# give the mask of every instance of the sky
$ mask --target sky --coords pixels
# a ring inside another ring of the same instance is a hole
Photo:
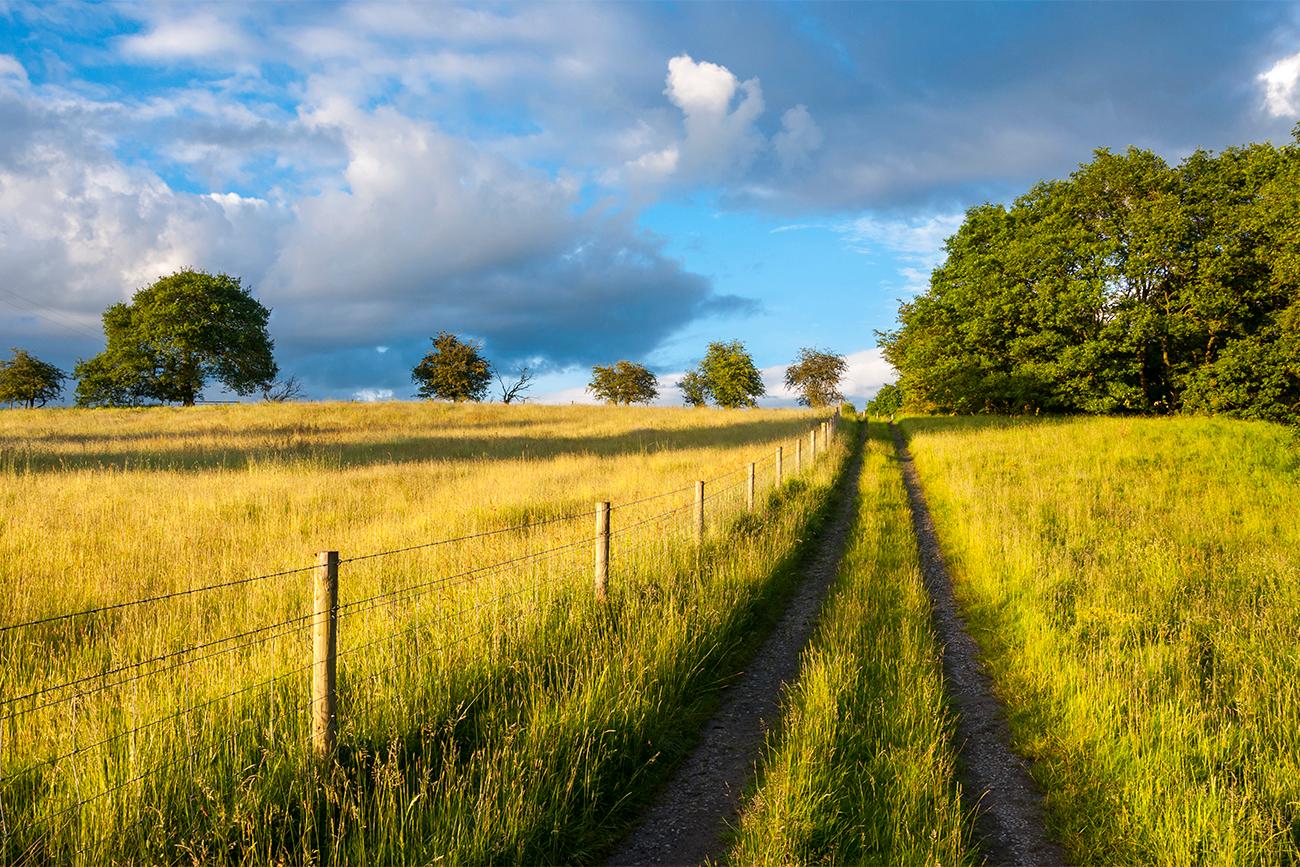
[[[640,360],[661,376],[664,403],[681,402],[671,384],[716,340],[742,339],[765,375],[771,406],[790,402],[781,375],[802,346],[830,349],[847,356],[846,396],[861,401],[893,377],[876,346],[876,332],[893,327],[899,302],[921,291],[968,207],[1012,199],[1038,180],[1066,175],[1099,148],[1149,147],[1173,163],[1195,149],[1288,140],[1300,114],[1300,5],[1256,3],[785,4],[79,3],[0,3],[0,347],[19,346],[66,369],[102,350],[101,311],[184,266],[237,275],[268,308],[278,363],[316,399],[412,398],[411,371],[440,329],[479,339],[498,368],[537,370],[533,400],[585,401],[591,365]]]

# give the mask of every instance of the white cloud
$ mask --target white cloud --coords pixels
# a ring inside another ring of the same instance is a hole
[[[765,109],[761,86],[757,78],[740,82],[727,67],[705,61],[697,61],[685,54],[669,59],[664,94],[682,112],[683,136],[668,146],[644,153],[626,163],[628,178],[633,183],[657,182],[670,176],[678,183],[713,183],[740,176],[750,167],[766,142],[754,124]]]
[[[118,44],[121,51],[130,58],[155,61],[168,61],[211,58],[224,59],[243,55],[250,49],[252,40],[236,26],[212,13],[199,13],[185,18],[157,21],[147,32],[122,38]]]
[[[807,163],[812,153],[822,146],[824,139],[823,133],[805,106],[800,104],[784,112],[782,119],[782,129],[774,136],[773,145],[783,165],[790,169]]]
[[[395,393],[393,389],[381,388],[365,388],[353,392],[353,400],[364,402],[376,402],[394,400]]]
[[[1263,84],[1266,109],[1271,115],[1277,117],[1294,117],[1300,114],[1300,52],[1278,61],[1266,71],[1256,77]]]
[[[882,219],[872,216],[865,216],[834,227],[854,249],[867,255],[882,250],[902,261],[898,272],[903,281],[902,289],[910,293],[921,291],[928,285],[930,272],[945,259],[945,240],[956,232],[964,220],[964,213],[950,213],[907,219]]]
[[[26,71],[21,62],[11,55],[4,54],[0,54],[0,78],[12,78],[17,80],[22,83],[28,83],[28,76]]]

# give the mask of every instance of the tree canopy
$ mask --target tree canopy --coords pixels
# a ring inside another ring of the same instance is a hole
[[[902,392],[896,384],[890,383],[882,386],[874,397],[866,404],[865,411],[868,415],[893,418],[902,408],[904,402]]]
[[[765,394],[765,386],[752,358],[741,341],[735,340],[728,342],[710,342],[705,356],[696,369],[685,374],[677,384],[688,406],[703,406],[709,399],[722,408],[753,407],[757,398]]]
[[[637,403],[650,403],[658,397],[657,377],[644,365],[625,360],[621,360],[611,366],[593,366],[591,380],[586,389],[597,398],[611,404],[626,405]]]
[[[0,361],[0,402],[12,405],[18,404],[30,408],[40,407],[60,396],[67,374],[59,368],[43,361],[21,349],[13,348],[11,359]]]
[[[90,406],[133,405],[152,400],[193,405],[209,380],[215,379],[235,394],[248,395],[271,385],[278,372],[273,356],[273,343],[267,331],[270,311],[257,301],[236,277],[186,269],[174,273],[137,292],[130,303],[115,304],[102,314],[107,345],[102,353],[77,365],[77,403]]]
[[[798,393],[797,403],[811,407],[824,407],[843,400],[843,395],[839,388],[839,383],[848,367],[843,355],[832,352],[805,347],[800,349],[797,361],[788,367],[785,374],[785,386]]]
[[[442,331],[431,340],[434,348],[412,370],[412,380],[419,386],[418,395],[422,398],[455,401],[482,401],[492,381],[492,366],[483,355],[481,342],[473,340],[465,341],[450,332]]]
[[[1197,151],[1173,167],[1146,150],[1130,149],[1122,155],[1101,150],[1067,179],[1038,184],[1009,207],[985,205],[971,209],[956,234],[947,241],[947,260],[934,271],[928,291],[900,307],[900,328],[880,337],[886,358],[899,370],[902,391],[917,409],[948,412],[1220,412],[1248,418],[1294,421],[1300,413],[1300,146],[1262,144],[1211,152]]]

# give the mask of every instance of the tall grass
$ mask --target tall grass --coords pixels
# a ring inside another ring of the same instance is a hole
[[[731,863],[775,865],[888,863],[957,865],[977,863],[956,779],[953,721],[946,707],[936,641],[931,627],[929,600],[921,579],[905,489],[884,426],[878,425],[869,441],[862,470],[860,503],[847,553],[800,672],[785,699],[781,724],[771,737],[761,783],[747,805],[730,857]]]
[[[1034,772],[1045,789],[1052,829],[1082,864],[1294,864],[1300,861],[1300,476],[1300,454],[1291,433],[1276,425],[1205,419],[1103,419],[1039,421],[916,419],[905,423],[947,553],[955,566],[958,596],[989,659],[997,688],[1008,702],[1016,745],[1034,760]]]
[[[377,863],[591,861],[637,807],[649,784],[685,749],[726,663],[761,621],[822,510],[844,446],[777,490],[769,461],[760,470],[761,509],[744,513],[741,471],[711,484],[709,542],[700,552],[689,542],[687,483],[765,456],[813,423],[806,413],[327,406],[203,408],[206,426],[181,413],[59,413],[4,417],[8,471],[0,508],[9,528],[0,543],[4,623],[303,565],[317,548],[337,548],[347,557],[508,525],[548,522],[541,526],[342,564],[339,750],[336,763],[321,767],[308,752],[308,637],[302,623],[180,658],[177,670],[126,681],[165,666],[147,660],[217,637],[299,617],[308,610],[308,575],[297,574],[0,634],[3,764],[5,860],[156,863]],[[675,494],[615,510],[611,602],[599,607],[591,594],[591,502],[665,492]],[[296,450],[257,452],[289,423],[333,432]],[[22,702],[15,696],[134,663],[141,667]],[[537,557],[501,570],[471,571],[531,552]],[[331,438],[360,444],[351,453],[330,455]],[[190,445],[173,449],[172,429]]]

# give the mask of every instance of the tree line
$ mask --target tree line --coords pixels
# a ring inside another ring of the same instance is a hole
[[[1068,178],[1039,183],[1008,206],[988,204],[971,209],[946,246],[947,260],[934,271],[927,292],[901,305],[898,329],[879,335],[885,357],[898,371],[902,399],[912,410],[946,412],[1222,413],[1239,417],[1290,422],[1300,418],[1300,128],[1292,145],[1254,144],[1213,153],[1200,149],[1173,167],[1150,151],[1131,148],[1123,154],[1100,150]]]
[[[138,291],[129,303],[112,304],[102,315],[107,347],[98,355],[78,362],[72,375],[15,347],[11,359],[0,361],[0,402],[34,408],[60,398],[66,379],[76,378],[75,400],[78,406],[139,406],[154,403],[193,406],[213,380],[241,397],[261,393],[266,400],[283,401],[302,396],[297,377],[281,378],[268,328],[270,313],[235,276],[183,269]],[[443,331],[431,339],[433,347],[413,368],[411,376],[419,397],[460,402],[484,400],[495,378],[504,404],[526,400],[536,373],[525,365],[507,375],[486,359],[481,342]],[[703,360],[677,383],[686,403],[693,406],[749,407],[766,392],[762,378],[743,342],[711,342]],[[800,404],[822,407],[843,399],[838,386],[847,366],[842,355],[807,347],[786,371],[786,385],[797,392]],[[587,390],[598,399],[611,404],[650,403],[659,396],[658,379],[646,366],[625,359],[608,366],[595,365]]]

